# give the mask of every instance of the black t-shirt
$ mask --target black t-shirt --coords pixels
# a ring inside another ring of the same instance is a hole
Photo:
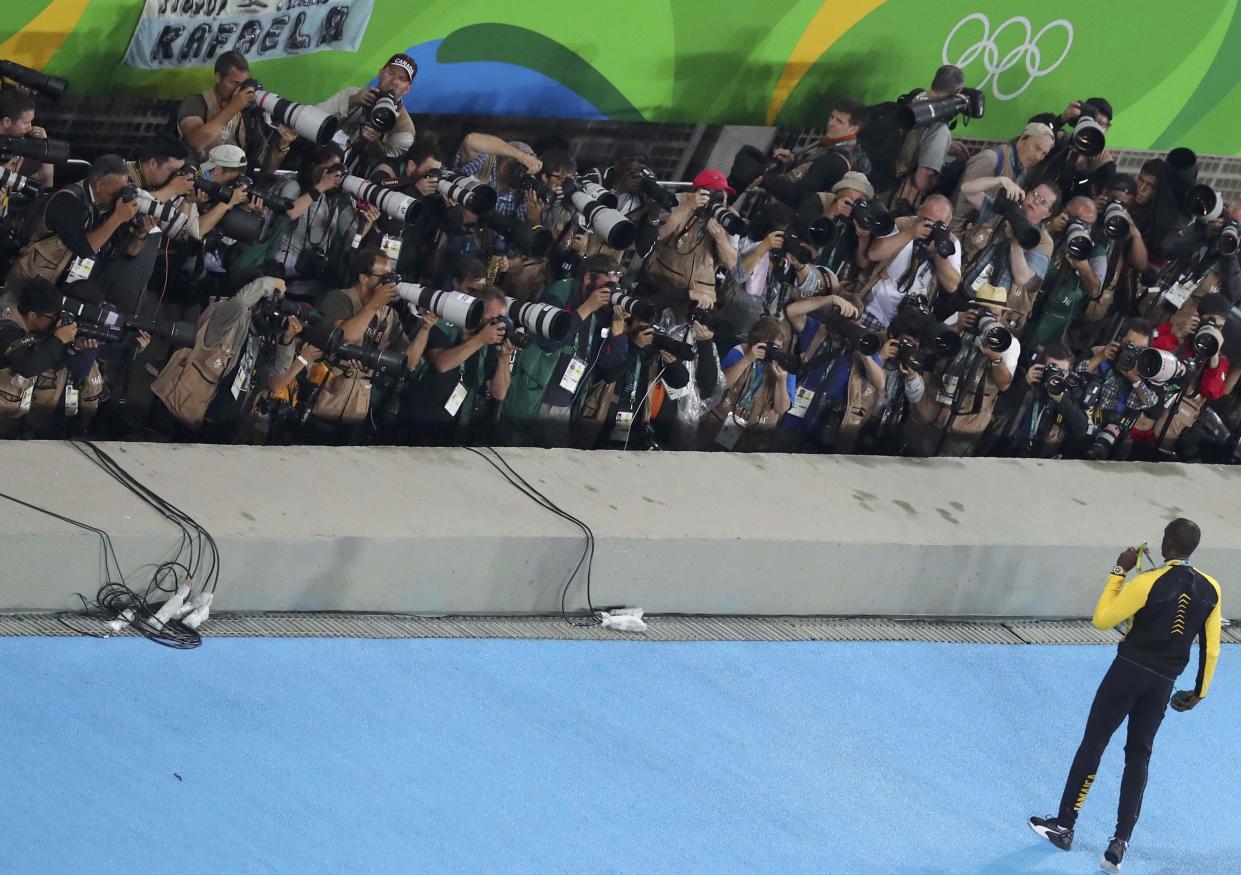
[[[54,334],[41,338],[31,335],[14,321],[0,321],[0,369],[12,369],[21,376],[34,377],[47,371],[64,367],[68,361],[66,346]]]
[[[87,232],[101,225],[105,215],[92,205],[77,192],[62,189],[54,193],[48,201],[45,214],[45,223],[50,231],[63,242],[75,255],[91,258],[97,256],[97,251],[92,248],[86,237]]]

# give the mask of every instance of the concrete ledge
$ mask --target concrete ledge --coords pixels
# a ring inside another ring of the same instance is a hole
[[[592,527],[598,540],[592,593],[596,605],[636,604],[653,613],[859,616],[1056,617],[1089,615],[1114,557],[1126,543],[1157,539],[1166,520],[1184,514],[1202,524],[1205,545],[1196,559],[1226,586],[1241,576],[1241,469],[1200,466],[994,460],[907,460],[865,457],[586,452],[507,449],[502,454],[526,479]],[[437,614],[558,612],[561,588],[583,543],[576,529],[521,496],[481,459],[466,450],[285,448],[104,444],[133,475],[194,516],[215,536],[224,558],[217,609],[243,611],[394,611]],[[127,575],[172,553],[178,532],[65,443],[18,442],[0,445],[6,463],[2,491],[110,531]],[[4,546],[0,610],[54,610],[76,606],[74,591],[92,595],[100,582],[99,542],[93,535],[0,500],[0,537]],[[581,587],[574,586],[569,606],[583,606]]]

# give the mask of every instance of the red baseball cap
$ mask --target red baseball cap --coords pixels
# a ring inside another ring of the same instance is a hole
[[[695,177],[691,185],[695,189],[705,188],[705,189],[726,191],[730,195],[736,195],[735,190],[729,186],[725,175],[721,172],[717,170],[704,170]]]

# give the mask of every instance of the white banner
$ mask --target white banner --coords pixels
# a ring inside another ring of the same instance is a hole
[[[147,0],[125,57],[128,66],[151,69],[211,66],[221,53],[234,49],[252,61],[303,55],[321,51],[356,51],[366,30],[374,0]]]

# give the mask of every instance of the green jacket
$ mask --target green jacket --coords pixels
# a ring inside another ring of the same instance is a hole
[[[518,354],[514,364],[511,384],[503,405],[501,420],[524,431],[535,428],[539,410],[550,382],[562,358],[573,356],[574,348],[572,343],[553,351],[547,351],[533,342]],[[548,287],[541,298],[541,302],[565,308],[569,302],[573,280],[564,278]],[[592,313],[586,322],[592,338],[597,332],[597,313]],[[585,400],[586,392],[578,392],[573,409],[578,411]]]

